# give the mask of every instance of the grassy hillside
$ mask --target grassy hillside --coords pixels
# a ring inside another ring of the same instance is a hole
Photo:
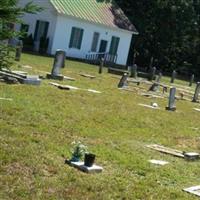
[[[155,143],[186,151],[200,151],[200,145],[200,113],[191,109],[200,105],[186,101],[176,101],[177,112],[169,112],[164,110],[167,105],[167,99],[149,99],[139,95],[135,92],[117,90],[118,76],[108,74],[105,68],[103,74],[99,76],[97,66],[71,61],[66,61],[66,67],[61,71],[64,75],[76,78],[76,82],[64,81],[60,84],[66,84],[82,88],[100,90],[102,94],[90,93],[86,91],[65,91],[49,85],[50,80],[43,80],[41,86],[19,85],[7,85],[0,82],[0,97],[12,98],[13,101],[0,100],[0,199],[4,200],[11,199],[49,199],[98,200],[116,199],[167,200],[178,199],[185,200],[198,198],[182,191],[183,188],[198,185],[200,171],[199,162],[190,162],[148,149],[145,145]],[[80,141],[88,146],[89,150],[97,155],[96,163],[104,167],[103,173],[90,175],[81,172],[64,164],[64,157],[69,158],[72,141]],[[50,71],[54,59],[23,54],[21,65],[30,65],[34,69],[16,69],[27,71],[31,74],[46,74],[41,71]],[[138,102],[149,104],[156,101],[162,110],[154,110],[138,106]],[[151,159],[169,160],[170,164],[162,167],[153,165],[147,161]],[[89,79],[79,76],[80,71],[97,76],[96,79]],[[165,78],[165,82],[169,82],[169,78]],[[178,81],[180,83],[187,85],[187,83]]]

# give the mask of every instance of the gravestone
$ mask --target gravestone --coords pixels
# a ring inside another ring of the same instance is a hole
[[[47,78],[52,79],[63,80],[64,78],[64,76],[60,74],[60,69],[63,68],[64,68],[65,64],[65,52],[61,50],[57,50],[55,55],[54,62],[51,74],[47,74]]]
[[[173,111],[175,111],[176,110],[175,101],[176,88],[174,87],[172,88],[170,88],[170,92],[169,96],[168,107],[166,107],[166,110]]]
[[[130,71],[130,77],[137,78],[137,64],[133,64],[135,65],[131,66]]]
[[[197,82],[197,83],[194,95],[192,102],[199,102],[198,97],[200,93],[200,82]]]
[[[156,67],[152,67],[154,68],[151,68],[149,75],[149,80],[152,81],[155,77],[156,71]]]
[[[190,78],[189,86],[191,87],[194,81],[194,74],[192,74]]]
[[[171,79],[171,83],[174,83],[174,81],[176,77],[177,74],[175,70],[173,70]]]
[[[21,57],[22,50],[23,46],[23,41],[21,40],[20,39],[17,43],[16,48],[15,61],[20,61]]]
[[[104,63],[104,58],[101,58],[100,61],[99,70],[99,74],[102,74]]]
[[[156,80],[157,83],[161,83],[160,82],[162,78],[162,73],[160,72],[157,77]]]
[[[153,85],[149,88],[149,91],[154,91],[155,92],[159,90],[159,84],[162,77],[162,73],[158,73],[160,74],[156,77],[156,83],[151,84]]]
[[[118,88],[122,88],[128,86],[127,82],[128,78],[128,74],[126,73],[125,72],[119,82],[118,87]]]

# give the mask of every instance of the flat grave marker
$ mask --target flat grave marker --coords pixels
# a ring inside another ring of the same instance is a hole
[[[74,162],[67,160],[64,162],[71,166],[80,170],[81,171],[85,172],[86,173],[101,173],[103,171],[103,167],[93,164],[93,166],[89,167],[84,165],[84,162]]]
[[[169,164],[169,162],[160,160],[149,160],[150,163],[163,166],[167,164]]]
[[[195,186],[183,189],[183,191],[193,194],[200,197],[200,185],[196,185],[198,186]]]

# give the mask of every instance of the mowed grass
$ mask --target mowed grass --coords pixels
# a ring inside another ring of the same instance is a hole
[[[83,200],[132,199],[151,200],[178,199],[185,200],[198,198],[182,191],[183,188],[198,185],[200,172],[199,161],[190,162],[154,151],[144,146],[155,143],[185,151],[200,151],[200,112],[192,110],[200,105],[187,101],[176,101],[177,112],[169,112],[164,110],[167,105],[167,99],[149,99],[134,92],[123,91],[116,88],[120,77],[108,73],[105,68],[103,74],[99,75],[97,66],[66,60],[66,67],[62,70],[62,74],[76,78],[75,82],[68,81],[58,82],[82,88],[100,90],[102,94],[90,93],[86,91],[70,91],[60,90],[48,84],[51,80],[43,80],[41,86],[19,85],[7,85],[0,82],[0,97],[12,98],[13,101],[0,100],[0,199],[4,200],[11,199],[64,199]],[[64,164],[65,158],[70,158],[70,150],[72,141],[80,141],[89,147],[89,151],[96,154],[96,163],[104,167],[103,173],[97,174],[86,174]],[[44,57],[22,54],[21,65],[30,65],[34,69],[15,69],[27,71],[31,74],[41,74],[45,75],[45,71],[51,72],[53,58]],[[138,106],[138,102],[149,104],[156,101],[162,110],[154,110]],[[160,167],[149,163],[149,159],[159,159],[169,161],[169,165]],[[80,72],[96,75],[96,79],[90,79],[79,76]],[[179,81],[177,83],[187,85],[185,82]],[[166,77],[165,81],[170,80]]]

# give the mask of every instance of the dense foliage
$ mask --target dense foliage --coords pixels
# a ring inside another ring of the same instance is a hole
[[[141,34],[136,38],[137,41],[133,47],[139,54],[137,61],[140,66],[149,66],[150,61],[153,57],[153,65],[154,65],[163,70],[179,69],[183,71],[183,68],[187,68],[195,72],[200,72],[200,1],[198,0],[145,0],[134,1],[130,0],[116,0],[119,5],[124,11],[136,27]]]
[[[41,10],[42,9],[30,2],[29,2],[22,8],[17,7],[17,4],[18,0],[0,0],[0,69],[3,67],[9,67],[12,59],[10,57],[9,51],[11,50],[9,46],[8,45],[8,40],[20,36],[20,32],[14,30],[14,24],[19,23],[21,23],[20,17],[25,13],[34,13]]]

